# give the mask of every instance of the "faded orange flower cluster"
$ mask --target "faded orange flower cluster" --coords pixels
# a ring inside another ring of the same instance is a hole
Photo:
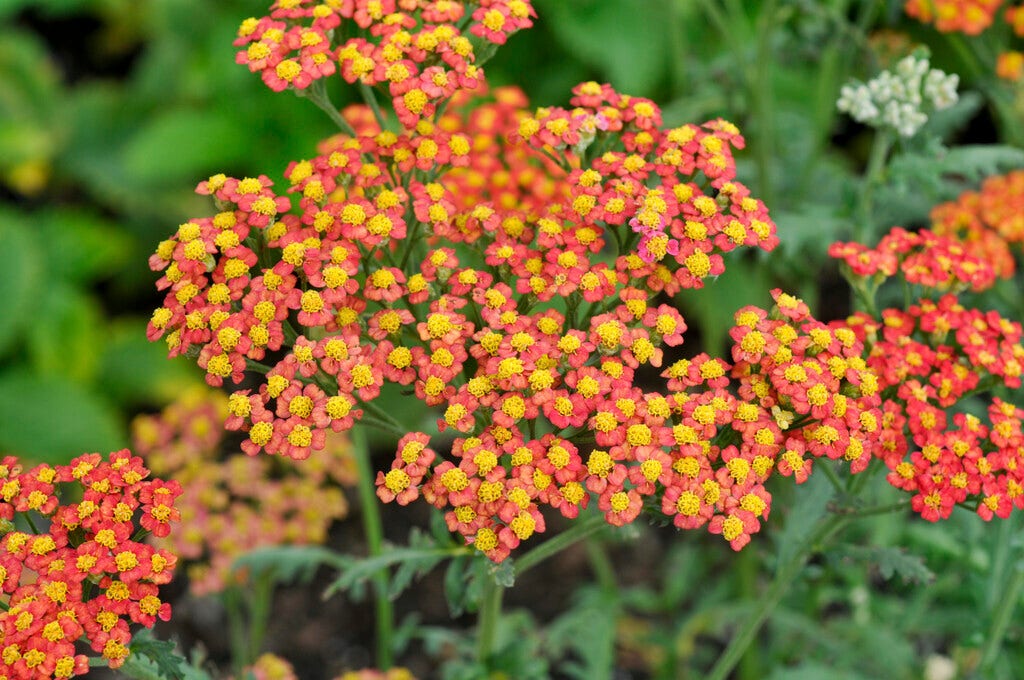
[[[289,544],[324,544],[331,523],[347,515],[348,505],[339,485],[352,483],[354,472],[347,436],[332,434],[320,455],[300,466],[290,459],[253,458],[239,454],[224,460],[225,436],[223,425],[228,411],[226,395],[212,390],[199,390],[182,396],[158,415],[137,417],[133,424],[133,445],[154,472],[174,478],[189,491],[179,502],[180,528],[161,542],[188,563],[189,588],[196,596],[216,592],[245,579],[245,575],[232,570],[233,561],[243,553],[260,547]]]

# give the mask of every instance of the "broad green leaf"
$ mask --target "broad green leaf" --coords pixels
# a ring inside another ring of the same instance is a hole
[[[3,209],[0,213],[0,245],[4,253],[4,264],[0,269],[0,317],[0,358],[20,336],[22,330],[31,318],[37,301],[42,280],[43,266],[39,245],[23,216]]]
[[[56,464],[62,464],[85,452],[109,452],[124,448],[127,443],[126,432],[116,413],[101,396],[61,376],[38,376],[22,371],[12,371],[0,374],[0,450],[34,460]]]
[[[84,292],[66,283],[54,282],[45,287],[33,310],[33,315],[26,334],[26,348],[30,363],[37,373],[57,376],[83,383],[90,382],[95,375],[100,351],[104,344],[103,334],[105,326],[102,313],[97,302]]]
[[[232,166],[244,160],[251,153],[249,134],[230,116],[217,112],[182,109],[172,109],[151,120],[127,143],[122,159],[125,172],[140,184],[149,185],[167,182],[184,182],[208,175],[219,168]]]
[[[725,348],[727,330],[733,326],[735,312],[742,307],[751,304],[761,306],[770,304],[768,273],[764,259],[743,260],[738,253],[725,258],[726,271],[716,279],[707,279],[702,289],[683,291],[679,298],[688,327],[697,331],[701,336],[703,349],[713,356],[719,355]]]
[[[150,343],[145,336],[146,321],[139,319],[123,319],[109,323],[107,335],[99,354],[98,384],[110,399],[123,404],[136,403],[169,402],[186,390],[203,383],[200,370],[189,360],[184,358],[168,359],[165,343],[160,342]]]
[[[48,270],[55,275],[70,281],[81,282],[109,278],[115,274],[133,253],[131,239],[120,226],[85,210],[56,209],[33,215],[37,233],[45,248]]]
[[[538,14],[546,19],[546,24],[572,55],[603,73],[619,91],[638,96],[648,96],[666,76],[668,63],[665,57],[670,53],[668,26],[666,22],[654,20],[659,16],[667,16],[669,12],[668,3],[661,0],[639,3],[631,0],[545,0],[537,3]]]

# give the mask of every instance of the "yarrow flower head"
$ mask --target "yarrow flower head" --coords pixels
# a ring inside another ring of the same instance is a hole
[[[892,70],[885,70],[867,83],[853,81],[842,87],[837,104],[839,111],[846,113],[859,122],[878,128],[887,128],[904,137],[912,137],[927,122],[929,113],[950,107],[958,100],[957,89],[959,78],[956,74],[947,74],[940,70],[931,68],[927,58],[910,55],[900,60]]]
[[[949,239],[926,234],[920,239],[901,231],[887,235],[890,245],[860,254],[849,253],[849,244],[833,245],[832,256],[847,258],[851,270],[884,249],[895,254],[901,265],[891,269],[905,279],[933,288],[906,309],[886,308],[877,319],[861,312],[831,327],[851,332],[869,349],[865,361],[878,377],[878,387],[887,396],[882,406],[880,456],[890,470],[888,482],[912,494],[911,506],[926,519],[934,521],[948,517],[957,504],[968,504],[984,519],[1007,516],[1014,507],[1024,508],[1024,484],[1018,464],[1022,409],[993,396],[987,396],[987,417],[966,414],[957,404],[973,393],[984,399],[996,385],[1019,389],[1024,361],[1021,326],[995,313],[964,307],[953,293],[941,294],[934,283],[953,280],[966,284],[978,271],[980,259],[951,249]],[[990,268],[984,279],[990,282],[995,273]],[[971,271],[971,277],[963,277],[965,263]],[[910,250],[891,246],[909,243]],[[923,272],[927,282],[919,280]]]
[[[67,678],[88,673],[90,659],[75,642],[81,642],[112,669],[120,667],[128,656],[133,624],[151,628],[157,620],[168,621],[172,608],[159,597],[159,587],[172,579],[177,559],[173,553],[138,540],[142,534],[167,537],[179,514],[174,502],[182,492],[179,483],[153,478],[140,459],[124,449],[104,457],[99,454],[85,454],[64,465],[38,465],[27,470],[16,458],[8,456],[0,462],[0,600],[4,604],[0,617],[0,676],[14,678]]]
[[[1003,175],[993,176],[985,180],[979,191],[966,191],[955,200],[938,205],[931,211],[932,229],[936,234],[956,239],[973,255],[989,263],[1000,278],[1010,278],[1016,270],[1015,255],[1019,254],[1024,240],[1024,171],[1019,170]]]
[[[180,397],[156,416],[139,416],[133,423],[133,446],[155,473],[175,478],[190,491],[177,505],[181,528],[158,542],[186,562],[190,590],[197,595],[204,595],[244,581],[246,575],[232,569],[233,562],[242,552],[271,545],[324,543],[331,523],[347,515],[347,502],[338,485],[352,483],[354,474],[347,437],[331,432],[320,455],[300,465],[287,458],[277,461],[240,455],[222,460],[224,433],[223,424],[232,406],[228,397],[214,390],[195,390]],[[287,402],[300,411],[310,407],[304,394],[298,390]]]
[[[1002,0],[905,0],[905,10],[908,15],[917,19],[923,23],[932,24],[941,32],[960,32],[970,35],[978,35],[991,25],[999,8],[1003,4]]]

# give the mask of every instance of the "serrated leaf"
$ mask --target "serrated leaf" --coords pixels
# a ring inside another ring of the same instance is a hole
[[[348,561],[346,557],[323,546],[309,545],[286,545],[260,548],[240,555],[233,563],[232,567],[234,571],[245,570],[255,577],[270,577],[273,582],[284,584],[299,582],[307,583],[311,580],[319,567],[326,565],[340,570]]]
[[[4,252],[4,266],[0,268],[0,289],[3,293],[0,297],[0,331],[0,358],[20,335],[23,328],[30,319],[34,301],[42,274],[42,258],[37,243],[20,214],[4,210],[0,214],[0,239]]]
[[[779,565],[787,564],[802,547],[818,522],[827,513],[828,504],[834,496],[834,490],[824,472],[816,472],[796,489],[796,500],[789,512],[782,530],[775,533]],[[815,462],[815,466],[832,463],[832,461],[823,459]]]
[[[513,560],[507,558],[506,560],[490,568],[490,575],[498,585],[507,588],[514,587],[516,576]]]
[[[63,464],[84,452],[108,452],[124,448],[127,443],[126,432],[116,413],[102,397],[60,376],[37,376],[18,369],[0,374],[0,450],[30,459],[53,464]]]
[[[126,661],[123,672],[141,680],[186,680],[188,676],[186,659],[175,652],[176,646],[173,642],[156,639],[148,629],[143,629],[135,634],[130,645],[131,653]],[[193,674],[192,678],[198,677]]]
[[[934,581],[935,575],[926,565],[922,556],[909,553],[905,548],[892,546],[859,546],[847,545],[835,549],[835,553],[841,558],[845,557],[867,565],[876,567],[880,576],[887,581],[899,576],[904,583],[915,583],[922,584]]]
[[[411,563],[413,577],[423,569],[428,571],[444,559],[466,554],[466,549],[446,547],[443,548],[393,548],[378,556],[353,560],[340,566],[341,574],[329,585],[324,593],[325,599],[339,591],[348,591],[356,597],[361,596],[366,583],[380,572],[396,565]],[[393,588],[389,590],[389,595],[397,595]]]
[[[391,579],[388,588],[388,596],[392,599],[396,598],[411,584],[414,579],[422,577],[449,556],[447,552],[442,552],[400,562]],[[433,537],[415,529],[411,532],[409,542],[410,548],[425,551],[430,551],[440,547]]]

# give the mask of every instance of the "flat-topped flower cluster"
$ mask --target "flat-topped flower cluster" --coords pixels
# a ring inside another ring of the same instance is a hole
[[[895,275],[938,295],[906,309],[829,324],[816,321],[802,302],[775,289],[773,308],[743,307],[729,332],[731,360],[680,353],[687,324],[672,300],[724,272],[724,255],[741,247],[771,251],[778,241],[767,207],[737,180],[733,151],[745,145],[738,129],[722,119],[665,128],[657,105],[591,81],[574,87],[568,108],[527,109],[526,97],[514,88],[487,89],[469,34],[499,44],[509,30],[527,27],[533,10],[524,2],[406,2],[275,3],[270,16],[243,23],[240,58],[276,89],[303,91],[337,64],[343,78],[359,85],[367,104],[336,111],[316,88],[306,94],[338,121],[343,132],[322,142],[316,156],[289,164],[280,194],[269,177],[211,177],[196,188],[213,199],[217,213],[185,222],[149,259],[166,297],[149,322],[149,339],[165,338],[170,354],[194,357],[211,385],[242,382],[250,369],[266,377],[230,395],[226,427],[246,433],[242,449],[304,459],[325,446],[326,436],[361,424],[379,427],[399,438],[395,459],[376,479],[378,497],[406,505],[419,497],[443,511],[449,527],[495,562],[546,528],[544,507],[573,519],[591,503],[615,526],[633,522],[644,510],[685,529],[705,527],[740,550],[760,528],[772,505],[765,483],[774,473],[805,481],[815,458],[843,459],[856,474],[878,456],[894,471],[889,481],[914,493],[913,507],[930,519],[948,515],[951,504],[972,502],[1001,516],[1020,495],[1011,457],[1016,408],[994,400],[991,432],[966,416],[943,414],[963,397],[996,381],[1013,385],[1020,373],[1020,328],[994,315],[961,308],[953,293],[987,289],[1004,270],[946,232],[893,230],[875,250],[855,243],[832,246],[870,308],[880,283]],[[922,121],[899,117],[927,98],[936,109],[955,100],[955,80],[912,57],[869,93],[895,112],[876,121],[906,133]],[[411,431],[395,417],[397,399],[416,399],[437,412],[436,432]],[[969,455],[958,436],[991,442]],[[392,103],[390,114],[380,110],[377,95]]]
[[[922,291],[906,309],[889,308],[872,317],[862,312],[835,326],[853,331],[869,350],[866,364],[876,372],[883,395],[880,456],[890,470],[887,480],[898,488],[913,493],[912,508],[930,521],[948,517],[958,503],[972,508],[987,521],[994,516],[1006,517],[1014,507],[1024,510],[1024,437],[1021,430],[1024,410],[992,393],[999,388],[1019,389],[1024,366],[1021,325],[1004,318],[998,313],[963,306],[955,292],[988,290],[996,281],[996,271],[988,260],[971,253],[970,245],[924,231],[914,234],[895,228],[872,250],[858,244],[834,244],[832,256],[843,258],[855,286],[866,285],[872,292],[888,277],[897,276]],[[986,418],[963,409],[963,402],[971,396],[984,399]]]
[[[181,493],[180,484],[152,478],[140,459],[124,449],[104,457],[99,454],[83,454],[66,465],[39,465],[27,470],[13,456],[0,460],[0,522],[3,526],[0,551],[0,676],[14,678],[67,678],[88,673],[90,658],[75,647],[81,639],[112,668],[119,668],[128,656],[132,623],[152,628],[157,619],[167,621],[171,606],[159,598],[159,586],[172,580],[177,558],[171,553],[140,541],[145,535],[167,536],[178,516],[174,501]]]

